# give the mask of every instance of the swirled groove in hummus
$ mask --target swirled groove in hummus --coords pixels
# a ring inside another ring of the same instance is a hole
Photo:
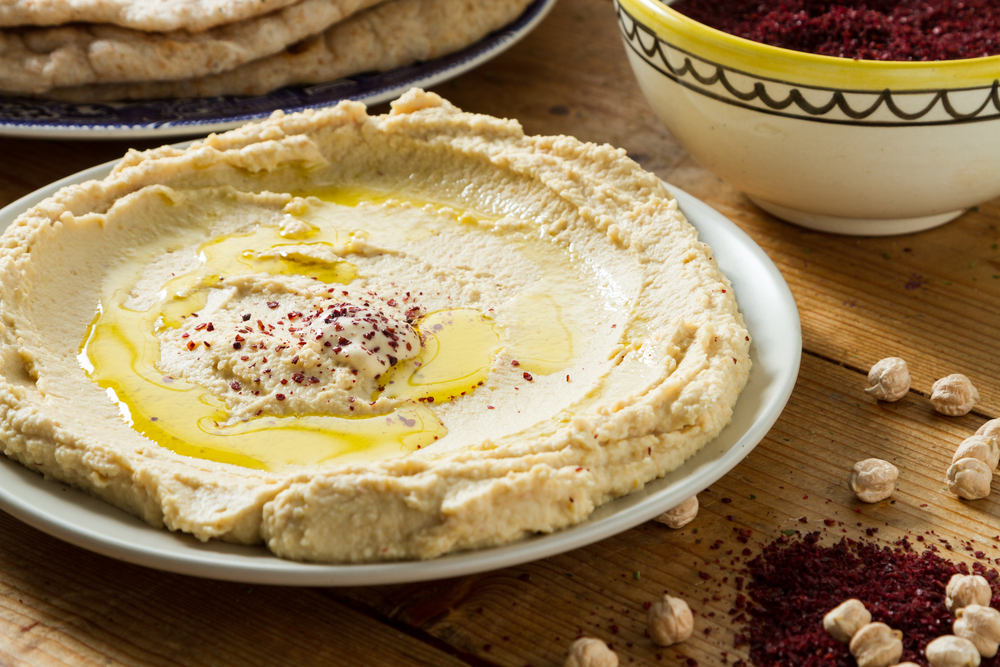
[[[434,95],[411,90],[384,116],[369,117],[359,103],[271,119],[179,149],[130,152],[105,180],[71,186],[26,212],[6,231],[0,258],[0,433],[7,455],[49,476],[74,484],[158,526],[238,543],[262,542],[282,557],[329,562],[433,557],[450,551],[494,545],[579,522],[598,506],[680,466],[726,425],[749,372],[749,340],[730,285],[659,180],[615,149],[561,137],[525,137],[517,122],[464,113]]]

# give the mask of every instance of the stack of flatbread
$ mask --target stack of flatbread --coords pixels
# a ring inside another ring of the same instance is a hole
[[[516,19],[532,0],[0,0],[0,94],[41,97],[81,102],[263,94],[286,85],[321,83],[364,72],[383,71],[457,51]]]

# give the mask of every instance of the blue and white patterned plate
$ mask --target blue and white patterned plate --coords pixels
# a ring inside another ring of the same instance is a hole
[[[556,0],[535,0],[517,20],[459,52],[428,61],[376,74],[364,74],[315,85],[285,87],[259,97],[223,97],[115,103],[83,104],[0,96],[0,136],[55,139],[161,138],[200,135],[227,130],[267,116],[279,109],[290,112],[333,105],[342,100],[356,100],[370,105],[393,100],[412,86],[430,87],[455,77],[493,58],[512,46],[538,25],[555,4]]]

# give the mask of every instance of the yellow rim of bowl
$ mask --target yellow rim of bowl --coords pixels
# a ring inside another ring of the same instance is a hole
[[[928,90],[978,88],[992,85],[1000,76],[1000,55],[971,59],[927,62],[854,60],[804,53],[758,43],[720,31],[693,20],[668,7],[659,0],[616,0],[624,10],[666,42],[701,58],[729,68],[758,76],[796,84],[847,90]]]

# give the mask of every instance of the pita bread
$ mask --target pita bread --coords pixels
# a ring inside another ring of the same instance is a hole
[[[293,4],[298,0],[0,0],[0,27],[23,26],[53,26],[76,22],[111,24],[139,30],[166,32],[180,30],[198,32],[214,27],[264,15]]]
[[[321,32],[345,18],[382,0],[304,0],[265,16],[192,34],[185,31],[166,33],[149,33],[106,25],[77,25],[53,28],[21,28],[0,30],[0,92],[37,95],[53,88],[101,83],[186,79],[231,70],[245,63],[282,51],[289,45]]]
[[[368,71],[383,71],[452,53],[515,20],[533,0],[391,0],[354,16],[276,55],[263,58],[223,73],[180,81],[98,85],[53,89],[45,97],[77,102],[198,97],[260,95],[287,85],[321,83]]]

